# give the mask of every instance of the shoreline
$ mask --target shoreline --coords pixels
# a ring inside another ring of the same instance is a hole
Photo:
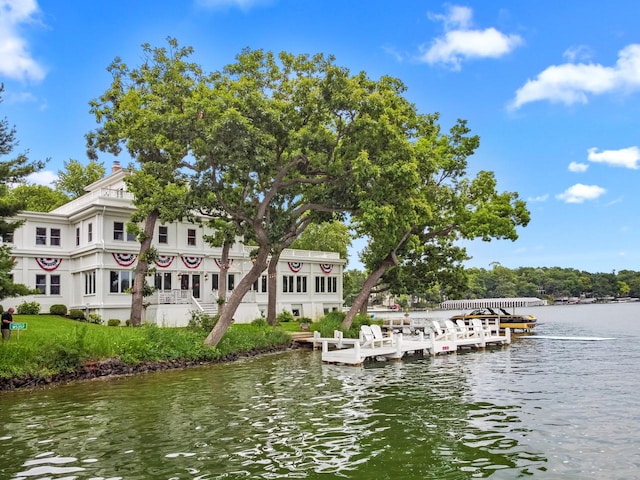
[[[299,344],[294,342],[288,345],[276,346],[239,353],[231,354],[216,360],[186,360],[180,359],[151,362],[144,362],[137,364],[125,364],[118,358],[111,358],[100,361],[90,361],[72,371],[59,373],[47,377],[25,376],[20,377],[0,378],[0,393],[9,391],[43,389],[65,384],[98,380],[107,380],[111,378],[123,377],[170,370],[174,370],[214,364],[229,363],[262,355],[284,352],[301,348]]]

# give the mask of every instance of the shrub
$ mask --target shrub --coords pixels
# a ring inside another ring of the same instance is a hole
[[[208,332],[212,330],[216,324],[219,318],[219,315],[211,316],[203,312],[193,311],[191,313],[191,318],[188,323],[188,327],[194,329],[200,329],[204,330]]]
[[[259,327],[267,327],[268,325],[266,319],[262,318],[255,318],[251,323],[252,326]]]
[[[34,301],[35,302],[24,302],[17,307],[17,313],[27,315],[38,315],[40,312],[40,304]]]
[[[88,315],[88,319],[89,323],[98,324],[102,324],[103,321],[101,315],[93,312]]]
[[[110,319],[107,321],[107,325],[110,326],[119,326],[121,322],[119,319]]]
[[[79,309],[71,309],[69,312],[69,318],[76,320],[80,320],[84,321],[86,320],[84,311]]]
[[[287,322],[291,322],[295,321],[295,318],[292,313],[286,310],[284,310],[276,316],[276,322],[279,323]]]
[[[54,315],[65,316],[67,313],[67,308],[65,305],[61,304],[55,304],[50,307],[50,314]]]

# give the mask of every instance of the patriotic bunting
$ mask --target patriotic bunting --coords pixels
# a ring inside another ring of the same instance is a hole
[[[222,260],[217,258],[214,259],[216,265],[217,265],[220,270],[225,269],[229,269],[233,263],[233,259],[229,259],[228,262],[228,264],[226,266],[222,264]]]
[[[301,269],[303,265],[303,263],[301,262],[288,262],[288,265],[290,269],[293,273],[298,273]]]
[[[202,262],[203,258],[202,257],[184,256],[183,255],[182,260],[185,266],[190,269],[194,269],[198,267],[199,267]]]
[[[327,274],[331,273],[333,268],[333,264],[320,264],[320,267],[323,273]]]
[[[112,253],[113,257],[118,264],[118,265],[122,266],[127,267],[131,266],[136,260],[137,256],[135,254],[123,253]]]
[[[158,267],[165,268],[169,267],[172,263],[175,257],[173,256],[168,256],[160,255],[155,261],[155,262]]]
[[[56,258],[36,258],[37,264],[44,270],[48,271],[52,271],[56,269],[60,266],[62,259]]]

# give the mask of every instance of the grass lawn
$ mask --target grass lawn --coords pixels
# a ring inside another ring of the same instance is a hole
[[[190,328],[162,328],[151,325],[138,328],[105,326],[80,322],[53,315],[14,315],[14,322],[27,322],[27,330],[12,330],[11,340],[0,345],[0,379],[24,376],[46,377],[56,373],[73,371],[87,362],[117,358],[127,364],[176,360],[213,361],[229,355],[282,346],[290,344],[291,338],[286,332],[300,328],[296,321],[283,328],[242,324],[235,324],[231,326],[217,347],[207,347],[203,343],[209,330]]]

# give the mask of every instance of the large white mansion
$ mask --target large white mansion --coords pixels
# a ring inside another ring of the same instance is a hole
[[[40,290],[41,294],[2,300],[4,309],[25,302],[39,302],[42,313],[48,313],[52,304],[64,304],[69,309],[81,309],[87,313],[97,313],[104,319],[129,319],[131,296],[127,291],[131,285],[140,244],[126,231],[126,224],[134,208],[131,193],[126,190],[125,171],[116,164],[110,175],[88,186],[86,194],[48,213],[23,212],[17,216],[25,222],[5,243],[10,243],[16,263],[12,273],[14,281]],[[194,310],[213,314],[217,309],[219,275],[228,275],[228,291],[232,290],[252,266],[249,253],[252,248],[237,242],[231,249],[228,268],[220,264],[221,248],[211,247],[203,241],[203,235],[212,233],[207,227],[183,222],[156,225],[153,243],[159,254],[154,273],[147,281],[156,287],[156,293],[144,300],[150,304],[145,311],[145,321],[163,326],[185,326]],[[287,249],[282,253],[278,266],[276,311],[286,310],[300,317],[318,318],[329,311],[342,308],[342,275],[345,262],[337,253]],[[238,322],[248,322],[267,313],[267,278],[266,271],[245,296],[234,318]]]

